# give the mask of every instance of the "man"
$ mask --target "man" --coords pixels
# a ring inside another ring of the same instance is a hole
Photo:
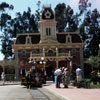
[[[26,74],[26,76],[27,88],[31,88],[31,72],[29,70]]]
[[[82,79],[82,70],[79,65],[77,69],[76,68],[76,73],[77,83],[77,87],[80,88],[80,83]]]
[[[62,72],[61,68],[57,68],[59,69],[55,70],[54,75],[55,73],[55,80],[56,88],[60,88],[61,78]]]

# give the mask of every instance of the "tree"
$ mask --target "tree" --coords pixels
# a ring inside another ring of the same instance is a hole
[[[74,13],[74,12],[72,8],[68,5],[66,9],[66,31],[73,32],[73,31],[77,31],[78,30],[79,20],[77,12],[75,16]]]
[[[91,3],[89,2],[87,1],[89,0],[79,0],[79,7],[78,5],[80,13],[78,14],[80,15],[84,14],[84,11],[85,13],[90,6],[91,8]]]
[[[57,22],[57,31],[60,32],[64,32],[66,27],[66,6],[63,2],[62,4],[58,4],[55,8],[55,19]]]
[[[91,56],[88,60],[87,59],[85,63],[90,64],[92,67],[92,71],[95,67],[97,69],[98,68],[98,64],[99,58],[97,56],[93,57],[95,56]]]
[[[15,18],[13,20],[11,17],[8,13],[4,13],[4,10],[2,14],[1,12],[0,23],[0,27],[3,34],[2,34],[0,38],[1,38],[2,46],[1,52],[4,54],[6,60],[7,59],[14,57],[13,54],[11,46],[13,42],[12,38],[13,38],[15,37],[17,33],[28,33],[26,32],[30,33],[34,32],[34,33],[38,32],[38,29],[37,24],[35,19],[35,15],[33,14],[31,14],[31,10],[32,9],[28,8],[28,11],[24,11],[22,15],[20,12],[17,13]],[[9,7],[8,5],[7,7]]]
[[[91,12],[87,13],[85,18],[84,21],[85,26],[86,24],[84,32],[84,34],[88,37],[84,39],[86,40],[83,40],[88,42],[85,46],[85,50],[87,50],[88,54],[88,56],[86,52],[85,53],[87,57],[92,56],[97,56],[99,47],[100,40],[99,42],[100,36],[100,24],[99,23],[100,19],[100,15],[98,11],[96,10],[98,9],[95,9]]]
[[[20,12],[16,13],[16,16],[13,20],[12,18],[10,25],[11,23],[12,28],[12,32],[13,36],[16,36],[17,33],[33,33],[31,32],[35,33],[38,32],[38,28],[37,24],[35,20],[35,15],[33,14],[31,14],[31,10],[32,9],[28,8],[28,11],[24,11],[22,15]]]
[[[12,56],[13,52],[12,54],[11,48],[12,40],[11,42],[10,34],[8,34],[7,30],[9,26],[10,29],[9,23],[11,19],[11,17],[8,13],[8,12],[5,11],[9,10],[13,10],[14,6],[13,8],[13,5],[10,5],[4,2],[0,4],[0,16],[1,14],[0,19],[0,29],[3,33],[0,37],[2,44],[1,42],[2,49],[1,47],[1,52],[5,55],[5,59],[6,59],[10,56]]]
[[[35,20],[38,25],[38,21],[40,21],[40,9],[41,1],[38,1],[37,6],[38,7],[35,14]]]

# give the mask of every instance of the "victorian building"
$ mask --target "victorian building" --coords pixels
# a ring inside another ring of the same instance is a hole
[[[84,43],[83,43],[79,32],[58,32],[56,31],[56,27],[57,21],[55,21],[55,17],[54,13],[51,8],[52,7],[43,7],[42,13],[40,15],[40,20],[38,23],[38,24],[40,28],[40,33],[31,33],[17,34],[15,41],[14,39],[14,43],[12,46],[15,52],[15,57],[16,63],[18,67],[16,69],[16,74],[20,68],[24,68],[26,69],[32,66],[29,65],[29,61],[34,61],[35,64],[35,61],[38,66],[40,65],[39,63],[41,60],[41,58],[44,58],[45,62],[45,66],[48,76],[55,68],[56,67],[63,67],[63,66],[67,67],[71,66],[73,70],[75,65],[80,65],[83,69],[83,49]]]

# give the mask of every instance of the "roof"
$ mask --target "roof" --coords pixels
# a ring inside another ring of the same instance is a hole
[[[25,34],[20,35],[22,34],[18,35],[18,36],[16,40],[16,44],[25,44],[26,42],[26,36],[30,35],[29,36],[31,37],[31,43],[34,44],[38,44],[40,41],[40,34],[36,34],[36,36],[34,32],[32,36],[32,34],[28,35],[30,34],[25,33],[27,34],[23,35]],[[79,34],[73,34],[75,33],[71,34],[70,35],[72,39],[72,43],[82,43],[82,40]],[[59,43],[66,43],[66,36],[69,34],[57,34],[56,37],[57,35],[57,39]]]
[[[28,35],[24,35],[20,35],[17,37],[16,44],[25,44],[26,42],[26,38]],[[32,44],[36,44],[39,43],[40,39],[40,35],[29,35],[30,36],[31,38],[31,42]]]

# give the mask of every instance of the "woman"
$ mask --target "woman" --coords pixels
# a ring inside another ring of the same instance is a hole
[[[64,88],[68,88],[68,84],[70,83],[70,78],[68,68],[65,68],[64,73]]]

